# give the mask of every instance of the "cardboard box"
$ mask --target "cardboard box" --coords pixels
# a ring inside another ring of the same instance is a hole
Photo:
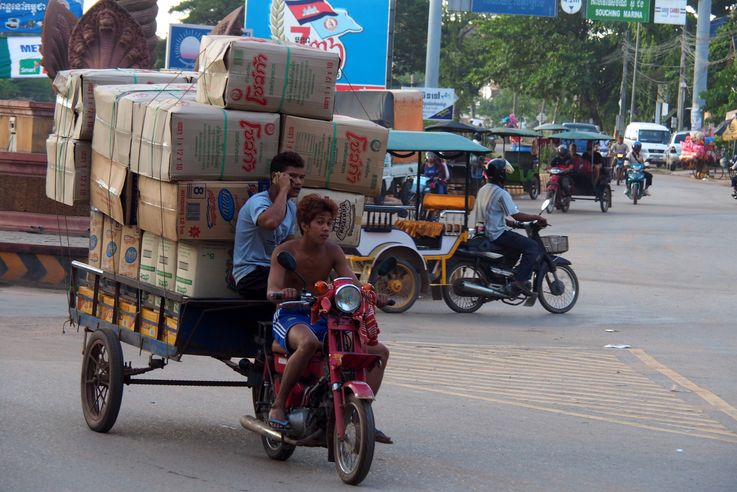
[[[158,256],[156,266],[156,286],[166,290],[174,291],[175,287],[175,280],[178,243],[167,239],[162,239],[159,243]]]
[[[131,173],[123,166],[92,151],[92,160],[90,176],[90,204],[118,222],[127,225],[136,225],[137,186],[137,177]]]
[[[237,297],[237,293],[228,288],[226,280],[232,262],[233,250],[233,242],[189,241],[180,241],[178,245],[176,279],[176,293],[191,297],[206,297],[210,298],[225,297]]]
[[[95,109],[94,90],[95,86],[105,85],[171,83],[191,83],[196,75],[190,72],[164,73],[152,70],[130,69],[77,69],[58,72],[52,86],[57,94],[54,120],[56,132],[62,136],[83,140],[91,140],[95,121]]]
[[[46,196],[54,200],[72,206],[76,203],[88,202],[90,194],[90,184],[91,148],[89,142],[71,139],[54,134],[51,134],[46,141],[47,157]]]
[[[90,213],[89,253],[87,263],[91,266],[98,268],[101,266],[101,259],[103,240],[104,218],[104,214],[96,210],[92,209]]]
[[[369,121],[336,115],[332,121],[323,121],[287,116],[283,118],[282,135],[280,151],[294,151],[300,154],[307,164],[305,186],[316,188],[323,188],[375,196],[380,193],[389,130]]]
[[[102,237],[103,241],[102,247],[101,262],[100,268],[104,271],[117,274],[119,261],[123,225],[117,222],[109,217],[105,217]]]
[[[140,333],[145,336],[155,339],[158,339],[158,324],[159,316],[158,312],[147,308],[141,308],[140,329]]]
[[[338,206],[338,213],[333,223],[333,228],[329,239],[341,246],[346,247],[355,247],[359,245],[365,201],[365,196],[358,194],[354,194],[323,189],[318,189],[302,188],[297,200],[299,201],[307,195],[315,193],[321,196],[326,196],[333,200]],[[296,235],[301,237],[301,229],[297,228]]]
[[[238,180],[268,177],[271,159],[278,153],[279,143],[280,115],[276,114],[225,110],[212,106],[179,99],[158,99],[148,104],[140,133],[135,136],[131,151],[134,156],[131,160],[131,169],[136,173],[165,181],[189,179]]]
[[[276,42],[262,39],[231,36],[204,36],[201,41],[198,62],[200,70],[197,86],[197,98],[199,102],[226,108],[289,114],[326,120],[330,120],[333,113],[335,88],[340,62],[338,54],[296,44]]]
[[[189,181],[174,183],[168,183],[141,176],[139,182],[138,224],[140,228],[174,241],[183,239],[198,240],[233,240],[238,212],[244,203],[254,194],[266,188],[267,180],[242,182],[204,181]]]
[[[133,226],[124,226],[121,233],[120,250],[117,269],[117,273],[128,278],[139,279],[139,272],[141,244],[142,234],[140,228]]]
[[[158,236],[149,232],[143,232],[141,242],[139,268],[139,280],[143,283],[152,285],[156,285],[156,266],[158,259],[159,244],[162,239]]]
[[[92,148],[98,153],[124,166],[129,166],[132,135],[134,105],[146,104],[157,99],[174,98],[193,101],[196,95],[194,84],[127,84],[121,85],[96,86],[94,91],[96,114],[92,139]]]

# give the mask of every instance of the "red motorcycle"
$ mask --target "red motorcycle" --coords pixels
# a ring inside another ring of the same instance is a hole
[[[263,365],[262,371],[250,371],[258,379],[251,382],[255,415],[241,417],[241,426],[261,435],[266,454],[273,459],[283,461],[290,457],[297,446],[328,447],[328,461],[335,462],[338,475],[346,484],[359,484],[368,474],[373,458],[375,442],[375,428],[372,407],[374,393],[366,381],[367,371],[380,363],[380,356],[368,353],[367,345],[376,343],[378,331],[374,317],[377,295],[370,283],[358,288],[350,278],[337,278],[332,283],[318,282],[314,285],[315,296],[303,288],[300,300],[283,302],[280,308],[310,309],[313,320],[322,315],[327,317],[328,329],[322,350],[315,355],[289,394],[285,408],[289,425],[286,431],[276,430],[267,423],[269,411],[278,391],[288,358],[281,347],[273,341],[270,323],[260,323],[260,351],[254,365]],[[288,252],[282,252],[277,259],[284,268],[300,277],[296,270],[296,262]],[[394,268],[389,260],[379,265],[379,275],[385,275]]]

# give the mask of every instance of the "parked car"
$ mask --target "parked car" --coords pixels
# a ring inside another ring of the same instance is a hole
[[[682,131],[678,132],[675,132],[671,137],[665,159],[666,165],[670,170],[675,170],[680,163],[681,149],[681,144],[690,133],[689,131]]]
[[[597,133],[602,133],[598,125],[580,122],[566,122],[561,124],[572,131],[583,131]],[[602,157],[607,158],[609,141],[607,140],[600,140],[598,143],[599,147],[598,149]],[[576,140],[577,153],[582,154],[587,150],[587,140]]]
[[[665,126],[653,123],[643,122],[632,122],[625,128],[624,141],[631,149],[633,144],[637,141],[641,142],[642,146],[642,154],[647,162],[654,164],[658,167],[665,164],[666,160],[666,152],[671,136],[670,130]]]

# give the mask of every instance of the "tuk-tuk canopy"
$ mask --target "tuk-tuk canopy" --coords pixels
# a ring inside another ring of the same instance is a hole
[[[538,138],[542,137],[542,133],[537,131],[527,129],[519,128],[497,127],[487,130],[491,134],[503,137],[525,137]]]
[[[403,151],[412,152],[417,151],[424,152],[428,151],[435,152],[460,152],[483,153],[491,152],[491,150],[460,135],[446,132],[435,132],[391,130],[389,132],[387,151]]]
[[[569,129],[561,124],[553,123],[548,123],[546,124],[540,125],[534,128],[534,130],[539,131],[544,131],[563,132]]]
[[[426,127],[425,131],[437,132],[442,131],[454,133],[488,133],[489,131],[484,128],[466,124],[461,122],[451,121],[450,122],[437,124]]]
[[[611,136],[601,133],[581,131],[564,131],[566,132],[556,133],[551,135],[547,137],[552,139],[575,140],[612,140]]]

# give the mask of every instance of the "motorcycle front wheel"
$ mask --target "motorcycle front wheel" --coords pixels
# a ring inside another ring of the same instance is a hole
[[[547,199],[549,199],[550,200],[548,205],[546,209],[546,211],[549,215],[553,213],[555,209],[556,197],[556,193],[553,191],[548,191],[547,195]]]
[[[576,274],[570,266],[566,265],[561,265],[556,267],[555,274],[546,268],[543,272],[539,272],[537,280],[537,291],[539,300],[542,306],[548,311],[555,314],[560,314],[568,312],[576,303],[579,293],[579,283]]]
[[[449,265],[447,271],[447,281],[448,285],[442,287],[442,297],[446,304],[454,311],[460,313],[472,313],[478,310],[484,303],[484,298],[458,295],[453,290],[453,283],[464,279],[473,280],[474,282],[484,286],[488,283],[483,272],[470,262],[464,261],[452,261]]]
[[[254,409],[257,419],[267,423],[269,411],[275,398],[273,387],[267,375],[265,375],[261,384],[257,387],[252,388],[252,393]],[[262,444],[268,457],[274,460],[281,461],[287,460],[295,452],[295,446],[272,439],[265,436],[261,436]]]
[[[360,399],[351,394],[347,399],[343,407],[344,431],[344,439],[342,440],[338,437],[339,433],[337,427],[333,435],[333,441],[336,470],[342,481],[350,485],[356,485],[363,481],[369,472],[372,463],[375,445],[375,426],[373,413],[370,400]]]
[[[636,205],[638,201],[639,187],[638,183],[633,183],[632,182],[630,191],[632,200],[634,205]]]

